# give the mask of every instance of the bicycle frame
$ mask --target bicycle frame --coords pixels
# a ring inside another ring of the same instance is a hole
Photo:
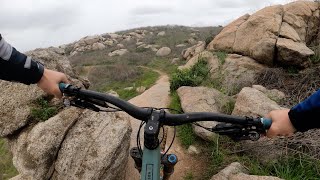
[[[141,176],[141,180],[160,180],[160,165],[161,159],[160,146],[157,147],[157,148],[153,150],[149,150],[148,148],[144,147],[143,152],[142,167]]]
[[[199,121],[214,121],[233,124],[236,126],[231,126],[223,124],[219,124],[215,127],[208,130],[224,135],[233,135],[233,137],[241,137],[238,139],[248,139],[255,140],[259,139],[261,133],[264,133],[270,127],[272,122],[270,119],[241,117],[215,113],[203,112],[199,112],[179,114],[174,114],[166,113],[163,109],[145,108],[141,108],[113,96],[88,90],[82,90],[79,88],[61,83],[60,82],[59,87],[62,92],[75,97],[71,102],[69,101],[64,104],[68,106],[72,105],[77,107],[90,109],[98,112],[102,110],[96,106],[110,108],[110,106],[104,102],[107,102],[119,108],[114,110],[119,110],[119,109],[124,111],[133,117],[147,123],[144,128],[144,145],[142,158],[138,148],[132,148],[132,155],[130,149],[130,154],[134,159],[136,167],[140,171],[142,168],[141,175],[141,180],[167,180],[174,171],[174,166],[178,160],[174,154],[161,155],[158,136],[160,131],[161,126],[165,125],[172,126],[176,126]],[[160,167],[163,163],[163,178],[160,177]],[[107,112],[115,112],[113,111],[104,111]]]

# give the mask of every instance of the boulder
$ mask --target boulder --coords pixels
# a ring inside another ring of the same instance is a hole
[[[188,148],[188,150],[187,150],[190,155],[199,154],[200,154],[200,152],[198,148],[192,145],[191,144]]]
[[[303,43],[295,42],[292,40],[291,39],[279,38],[276,46],[278,50],[277,59],[279,62],[279,63],[287,65],[304,66],[308,63],[308,58],[312,55],[314,55],[314,52],[310,49]]]
[[[248,56],[263,64],[272,65],[278,60],[280,64],[286,66],[291,65],[300,66],[304,66],[307,60],[313,53],[307,46],[313,43],[316,43],[316,39],[318,36],[318,27],[320,26],[319,5],[317,2],[307,1],[298,1],[283,5],[270,6],[262,9],[251,15],[245,15],[226,26],[213,40],[207,47],[210,50],[221,50],[240,54]]]
[[[135,90],[139,93],[143,93],[146,89],[146,87],[142,86],[139,87]]]
[[[252,88],[256,89],[262,92],[267,95],[267,97],[274,101],[278,103],[285,99],[285,97],[286,97],[284,93],[276,89],[273,89],[269,90],[264,87],[260,85],[253,85]]]
[[[13,163],[20,174],[13,178],[20,180],[28,179],[123,179],[123,174],[127,160],[131,129],[128,119],[117,113],[98,113],[75,108],[69,108],[63,109],[56,115],[43,122],[39,122],[31,118],[31,110],[34,106],[34,101],[46,95],[42,91],[34,85],[28,86],[21,84],[1,81],[2,88],[1,107],[3,108],[0,121],[0,127],[1,137],[7,137],[11,151],[13,155]],[[51,47],[47,49],[37,49],[26,53],[44,64],[47,68],[59,71],[65,73],[74,85],[88,87],[87,82],[74,78],[78,78],[73,72],[68,59],[66,57],[56,53]],[[59,102],[51,101],[55,104],[59,104]]]
[[[124,178],[128,156],[130,141],[130,137],[131,131],[129,119],[125,118],[128,117],[118,113],[98,113],[90,111],[85,111],[81,116],[81,117],[70,131],[61,145],[60,151],[54,166],[55,166],[54,171],[52,175],[52,179],[105,179],[116,180]]]
[[[208,58],[208,63],[211,70],[211,76],[214,81],[221,83],[221,87],[224,87],[225,93],[230,94],[235,94],[239,92],[242,88],[247,86],[251,86],[254,81],[256,75],[266,68],[266,66],[261,64],[250,58],[245,56],[234,54],[228,54],[223,61],[216,56],[211,57],[213,58]]]
[[[57,115],[44,122],[41,122],[32,127],[27,128],[23,131],[17,137],[9,139],[9,143],[13,157],[13,163],[19,173],[20,171],[19,179],[48,179],[51,175],[50,169],[51,169],[56,159],[62,143],[68,131],[77,120],[81,113],[81,109],[70,108],[63,111]]]
[[[114,51],[109,53],[108,56],[112,57],[115,56],[121,56],[129,52],[127,49],[118,49],[120,50],[116,50]]]
[[[198,44],[197,44],[182,51],[182,57],[187,60],[188,60],[201,52],[204,51],[205,47],[205,45],[206,45],[204,41],[199,41]]]
[[[144,42],[137,42],[136,45],[139,46],[144,44]]]
[[[164,31],[162,31],[158,33],[157,36],[163,36],[167,33]]]
[[[126,47],[122,44],[117,44],[117,48],[124,49]]]
[[[180,59],[178,58],[174,58],[171,60],[171,64],[176,64],[174,65],[178,64],[178,63]]]
[[[249,14],[245,14],[226,26],[212,41],[208,44],[207,49],[211,49],[214,50],[214,49],[227,51],[228,52],[232,52],[237,30],[238,30],[241,24],[242,24],[249,19],[250,15]]]
[[[156,53],[156,57],[157,56],[161,57],[169,55],[171,53],[171,49],[168,47],[164,47],[160,48]]]
[[[113,46],[114,42],[111,40],[107,40],[103,42],[103,44],[109,46]]]
[[[277,177],[269,176],[264,176],[248,175],[247,172],[246,168],[239,163],[238,162],[234,162],[222,170],[217,174],[212,177],[211,180],[284,180]]]
[[[184,44],[179,44],[175,46],[178,48],[187,46]]]
[[[249,116],[256,117],[258,116],[263,117],[272,110],[281,109],[282,109],[276,102],[270,99],[267,95],[260,91],[256,89],[248,87],[244,87],[237,96],[237,97],[234,109],[232,113],[233,115],[244,116]]]
[[[217,90],[211,88],[203,87],[192,87],[182,86],[177,91],[181,102],[181,106],[184,112],[211,112],[220,113],[225,111],[229,103],[233,101],[233,99],[223,94]],[[214,140],[215,134],[204,129],[200,127],[193,125],[193,129],[196,135],[200,137],[205,140],[210,141]],[[199,124],[205,127],[213,127],[218,123],[214,121],[200,121]]]
[[[204,51],[196,55],[190,59],[188,60],[186,64],[178,67],[179,70],[188,69],[190,68],[199,61],[199,59],[207,60],[209,62],[213,61],[209,59],[215,58],[211,52],[207,51]]]
[[[109,33],[109,35],[111,38],[112,39],[117,39],[121,37],[122,36],[115,33]]]
[[[193,38],[189,38],[187,41],[188,43],[192,45],[197,43],[197,41]]]
[[[32,105],[38,99],[46,95],[40,88],[35,85],[30,85],[28,86],[23,84],[4,81],[0,81],[1,88],[0,103],[1,110],[0,123],[0,137],[4,137],[14,133],[28,124],[30,121]],[[26,52],[27,55],[30,56],[44,64],[48,69],[56,70],[64,73],[73,78],[76,77],[67,58],[66,57],[56,53],[52,48],[47,49],[37,49],[33,51]],[[72,79],[74,83],[79,81]]]
[[[92,45],[92,50],[101,50],[105,49],[105,45],[101,43],[97,42]]]
[[[83,39],[86,44],[88,45],[92,45],[97,42],[98,42],[103,38],[101,36],[97,35],[93,36],[88,36]]]

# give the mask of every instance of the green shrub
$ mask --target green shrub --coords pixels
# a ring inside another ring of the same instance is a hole
[[[216,54],[219,60],[220,65],[223,65],[225,62],[226,56],[227,58],[227,53],[223,51],[217,51]]]
[[[207,77],[208,77],[210,70],[208,66],[207,65],[207,61],[201,59],[190,69],[182,70],[178,70],[174,73],[173,74],[170,80],[170,90],[173,91],[177,89],[182,86],[197,86],[204,82]]]
[[[51,117],[57,114],[58,112],[58,108],[54,106],[51,106],[47,100],[43,98],[40,98],[35,101],[36,107],[32,108],[31,111],[31,117],[36,120],[40,121],[44,121],[49,119]]]
[[[314,51],[315,54],[309,58],[312,63],[315,64],[319,63],[320,61],[320,45],[316,46],[310,48]]]

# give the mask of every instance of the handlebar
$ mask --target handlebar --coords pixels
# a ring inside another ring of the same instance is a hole
[[[263,118],[252,118],[236,116],[229,115],[217,113],[205,112],[198,112],[179,114],[171,114],[167,112],[161,112],[160,123],[163,125],[176,126],[199,121],[214,121],[233,124],[237,126],[220,126],[216,129],[212,128],[212,131],[217,132],[224,132],[233,128],[237,128],[241,130],[242,127],[250,128],[247,131],[253,130],[258,132],[263,133],[270,128],[272,122],[271,119]],[[60,83],[59,86],[61,92],[68,96],[72,96],[78,98],[82,102],[88,101],[89,102],[98,105],[102,105],[106,103],[109,103],[119,108],[127,113],[131,116],[137,119],[147,122],[153,114],[155,110],[152,108],[144,108],[138,107],[128,102],[116,97],[106,94],[88,90],[85,90],[68,84]],[[77,106],[82,108],[81,104]]]

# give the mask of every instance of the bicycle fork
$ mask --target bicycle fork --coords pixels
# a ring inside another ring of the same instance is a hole
[[[178,159],[176,155],[174,154],[167,154],[165,155],[161,155],[161,163],[163,166],[163,175],[162,180],[168,180],[171,175],[172,175],[174,171],[174,167],[178,161]],[[130,149],[130,156],[133,158],[135,163],[135,167],[139,172],[140,174],[142,167],[142,157],[137,147],[134,147]]]

